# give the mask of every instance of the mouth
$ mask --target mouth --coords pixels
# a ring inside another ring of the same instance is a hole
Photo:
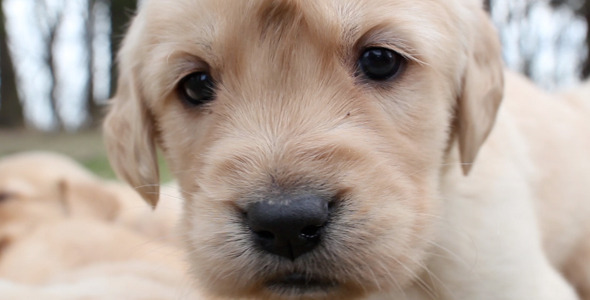
[[[293,273],[276,278],[267,282],[266,285],[269,290],[275,293],[289,295],[297,295],[319,293],[327,293],[337,288],[338,284],[334,281],[322,278],[307,275],[300,273]]]

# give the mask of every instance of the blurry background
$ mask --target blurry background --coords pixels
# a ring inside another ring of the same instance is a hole
[[[57,151],[73,157],[102,176],[113,177],[106,158],[99,131],[100,123],[106,102],[116,85],[116,74],[113,62],[126,27],[138,4],[138,0],[0,0],[0,158],[7,154],[32,149]]]
[[[30,149],[40,149],[58,151],[73,157],[102,176],[113,177],[106,159],[99,131],[99,126],[106,101],[115,89],[116,77],[113,65],[115,53],[130,17],[137,7],[138,0],[0,0],[0,158],[7,154]],[[576,84],[590,73],[588,22],[590,18],[590,0],[487,0],[486,4],[498,29],[504,48],[504,59],[509,68],[522,72],[548,90],[562,89]]]

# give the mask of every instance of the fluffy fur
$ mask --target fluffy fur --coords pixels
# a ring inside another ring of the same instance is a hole
[[[282,0],[239,1],[223,0],[149,0],[133,22],[120,53],[120,82],[104,129],[113,167],[154,206],[158,200],[157,146],[162,151],[181,188],[186,202],[182,229],[193,274],[198,285],[212,295],[233,298],[282,299],[334,299],[371,297],[380,299],[578,299],[573,287],[589,300],[590,243],[586,239],[590,230],[588,194],[590,183],[590,110],[575,109],[568,102],[555,100],[531,87],[526,80],[503,71],[499,44],[491,24],[476,0],[334,0],[316,1]],[[336,207],[319,248],[291,262],[256,250],[241,213],[249,203],[276,193],[300,192],[306,190],[333,196]],[[408,60],[402,75],[386,83],[369,82],[357,76],[357,61],[364,48],[377,46],[394,49]],[[185,75],[208,70],[218,83],[215,100],[203,107],[190,107],[179,98],[178,83]],[[334,283],[331,288],[276,291],[268,288],[268,282],[293,273]]]
[[[162,189],[162,200],[169,205],[159,206],[155,213],[128,187],[122,184],[101,180],[70,159],[58,154],[43,152],[28,152],[3,157],[0,161],[0,279],[0,295],[4,299],[201,299],[190,287],[190,280],[186,279],[186,264],[178,250],[172,229],[177,220],[180,201],[174,195],[174,189],[171,185]]]
[[[74,217],[82,217],[109,221],[115,219],[119,213],[121,206],[116,194],[108,188],[100,184],[99,179],[70,159],[57,154],[42,152],[27,152],[3,157],[0,161],[0,255],[4,248],[11,244],[13,240],[25,236],[33,229],[42,224],[63,218]]]

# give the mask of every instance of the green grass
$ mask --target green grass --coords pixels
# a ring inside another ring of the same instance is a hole
[[[78,161],[87,168],[99,176],[105,178],[115,178],[116,176],[114,172],[110,166],[109,162],[106,156],[100,156],[99,155]]]
[[[27,151],[49,151],[63,154],[74,159],[99,176],[110,179],[116,178],[115,174],[109,164],[102,138],[102,134],[98,131],[86,131],[75,133],[45,133],[34,131],[19,130],[15,131],[0,131],[0,158],[12,154]],[[159,156],[160,172],[161,181],[164,182],[171,180],[171,176],[163,159]]]

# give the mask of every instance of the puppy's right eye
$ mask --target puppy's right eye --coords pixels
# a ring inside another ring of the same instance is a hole
[[[190,104],[195,106],[199,106],[207,103],[215,99],[215,82],[209,73],[203,72],[197,72],[189,75],[182,79],[179,86],[179,92],[184,99],[186,101]]]

